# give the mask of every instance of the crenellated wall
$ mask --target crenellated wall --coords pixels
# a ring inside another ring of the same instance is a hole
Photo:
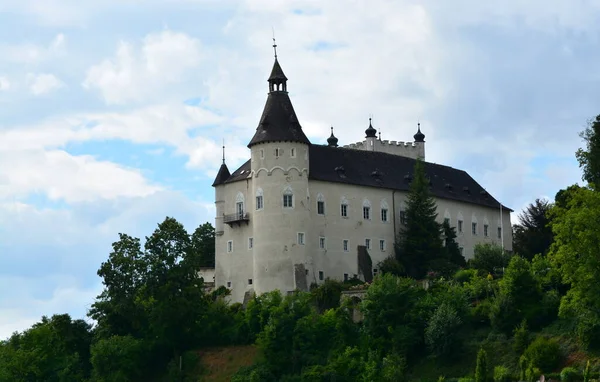
[[[342,146],[346,148],[371,151],[384,152],[389,154],[412,158],[415,159],[420,158],[425,160],[425,151],[424,142],[410,142],[396,141],[372,139],[346,145]]]

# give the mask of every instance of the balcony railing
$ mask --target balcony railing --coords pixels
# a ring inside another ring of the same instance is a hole
[[[223,215],[223,222],[231,226],[234,224],[238,224],[239,225],[243,222],[247,223],[250,219],[249,213],[245,212],[242,213],[240,212],[236,213]]]

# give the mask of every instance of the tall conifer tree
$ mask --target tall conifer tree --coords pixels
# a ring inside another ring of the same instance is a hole
[[[431,261],[438,258],[442,255],[443,249],[441,234],[441,224],[436,221],[437,213],[436,203],[429,189],[430,183],[426,176],[424,162],[418,158],[415,165],[413,177],[408,195],[406,212],[407,222],[405,228],[401,231],[396,253],[397,260],[403,265],[408,276],[415,278],[421,278],[425,276]]]

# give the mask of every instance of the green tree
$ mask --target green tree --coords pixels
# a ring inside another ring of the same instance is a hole
[[[207,222],[196,228],[191,237],[191,242],[194,252],[199,256],[198,261],[198,267],[215,267],[215,229],[211,224]]]
[[[401,231],[396,249],[396,257],[403,266],[408,276],[419,279],[425,275],[432,261],[441,257],[443,250],[441,235],[441,225],[437,221],[436,203],[430,191],[430,183],[426,176],[425,165],[422,160],[416,160],[413,177],[407,199],[406,217],[407,221],[406,226]]]
[[[136,339],[130,336],[113,336],[106,339],[101,339],[92,345],[91,354],[91,360],[93,367],[93,372],[94,380],[100,382],[125,382],[138,380],[142,380],[145,374],[147,365],[149,358],[147,354],[148,350],[147,346],[142,340]]]
[[[480,349],[477,355],[477,360],[475,374],[475,382],[488,382],[488,371],[487,354],[484,349]]]
[[[509,258],[507,254],[503,251],[501,247],[495,244],[487,243],[482,244],[476,244],[474,248],[474,257],[470,262],[471,267],[477,269],[482,273],[486,275],[495,273],[508,265]]]
[[[546,255],[553,241],[553,235],[552,230],[549,224],[549,212],[553,205],[548,200],[542,199],[537,199],[530,204],[518,215],[519,223],[513,226],[513,248],[514,252],[530,261],[536,254]]]
[[[597,281],[600,277],[600,258],[597,253],[600,246],[600,232],[597,228],[600,220],[600,193],[584,188],[571,192],[566,208],[558,205],[553,209],[552,226],[555,236],[555,242],[550,253],[551,258],[555,265],[560,270],[563,282],[569,285],[570,289],[562,299],[560,305],[559,316],[564,318],[571,319],[575,322],[578,336],[583,345],[594,345],[600,343],[600,285]]]
[[[600,186],[600,114],[596,118],[588,123],[588,127],[580,133],[580,137],[585,141],[585,148],[578,149],[576,153],[576,157],[583,172],[582,179],[586,181],[596,189]]]
[[[458,346],[460,345],[458,331],[462,322],[456,310],[449,303],[442,303],[435,311],[428,323],[425,332],[425,341],[431,353],[440,357],[449,357],[457,354]]]

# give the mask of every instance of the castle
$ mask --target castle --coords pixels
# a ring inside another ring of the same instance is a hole
[[[412,142],[382,141],[369,120],[365,141],[340,147],[332,129],[326,145],[311,143],[303,131],[288,95],[287,80],[275,54],[275,61],[269,79],[269,94],[255,134],[249,143],[251,158],[231,174],[224,160],[214,181],[216,212],[215,224],[216,246],[215,287],[225,286],[231,290],[231,301],[241,302],[252,293],[259,294],[277,289],[284,293],[298,289],[307,290],[311,283],[321,283],[327,278],[342,280],[356,276],[368,281],[377,271],[377,264],[393,253],[395,238],[405,223],[405,203],[416,158],[425,159],[425,137],[419,126]],[[431,190],[436,199],[439,221],[447,220],[457,231],[457,241],[464,256],[470,258],[476,243],[496,243],[508,250],[512,249],[511,210],[501,205],[464,171],[441,165],[425,162],[426,173],[431,182]],[[370,258],[370,265],[366,270],[364,258]]]

